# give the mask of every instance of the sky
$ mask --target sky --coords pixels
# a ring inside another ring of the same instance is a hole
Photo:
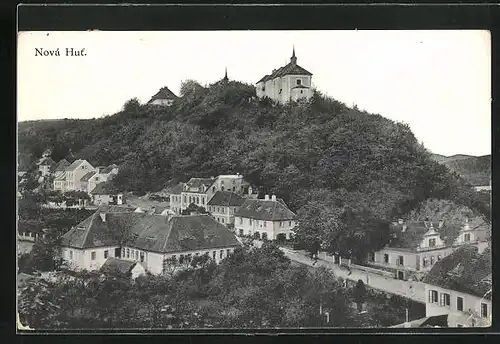
[[[135,97],[145,104],[162,86],[167,86],[178,95],[182,80],[192,79],[204,84],[210,84],[222,78],[227,67],[229,79],[253,84],[265,75],[289,62],[294,45],[298,64],[312,73],[312,85],[323,93],[351,106],[356,104],[360,109],[409,124],[416,137],[432,152],[445,155],[461,154],[480,155],[491,154],[491,49],[489,32],[476,30],[406,31],[374,31],[350,30],[346,31],[260,31],[120,32],[98,31],[66,32],[23,32],[18,34],[18,121],[69,118],[96,118],[117,113],[126,101]],[[60,56],[36,56],[36,49],[55,50],[59,48]],[[85,49],[85,56],[65,56],[66,48]]]

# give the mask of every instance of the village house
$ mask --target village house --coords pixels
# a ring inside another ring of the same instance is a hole
[[[311,86],[312,73],[306,70],[297,64],[297,58],[295,55],[295,49],[293,49],[293,53],[289,63],[285,66],[278,69],[274,69],[270,75],[267,75],[260,79],[256,84],[256,94],[259,98],[268,97],[281,103],[286,103],[290,101],[296,101],[300,99],[309,99],[312,97],[313,93]]]
[[[171,106],[176,99],[178,99],[178,97],[171,91],[170,91],[168,87],[163,87],[149,100],[147,104],[149,105],[156,106]]]
[[[426,317],[447,315],[447,327],[486,327],[491,326],[492,302],[492,264],[491,250],[488,246],[482,251],[473,245],[464,245],[437,263],[424,278],[426,297]]]
[[[88,191],[82,187],[81,178],[90,172],[95,171],[95,169],[88,161],[84,160],[78,159],[68,166],[65,170],[65,174],[60,174],[54,178],[54,190],[60,190],[64,192],[69,191]]]
[[[54,169],[54,171],[56,174],[60,172],[64,172],[65,170],[70,164],[66,159],[61,159],[56,165]]]
[[[236,232],[241,236],[248,235],[258,239],[270,240],[279,239],[290,239],[293,235],[293,230],[296,224],[296,215],[287,206],[282,199],[278,198],[273,194],[270,199],[269,195],[265,195],[265,199],[246,199],[245,201],[234,214],[235,220],[234,224]]]
[[[163,191],[169,198],[169,208],[177,214],[180,214],[182,211],[182,205],[181,196],[183,188],[184,183],[179,183],[167,188]]]
[[[81,183],[82,187],[86,192],[90,194],[92,190],[94,190],[97,184],[109,181],[118,174],[118,166],[113,164],[109,166],[101,166],[97,167],[94,171],[89,172],[81,178]]]
[[[369,255],[369,264],[377,267],[388,268],[395,273],[395,277],[399,279],[407,279],[413,276],[422,274],[430,270],[435,263],[446,256],[452,253],[453,249],[452,245],[460,230],[459,226],[451,224],[446,224],[442,221],[435,223],[428,221],[423,221],[405,222],[401,220],[396,224],[391,226],[392,234],[390,241],[383,249]]]
[[[57,164],[49,157],[43,157],[38,163],[38,169],[42,176],[46,176],[51,174]]]
[[[217,191],[231,191],[240,194],[252,194],[252,189],[249,183],[245,181],[242,175],[237,174],[235,175],[219,175],[218,177],[204,178],[191,178],[188,182],[183,184],[181,194],[180,212],[185,209],[191,204],[194,204],[200,207],[207,208],[207,203],[210,201]]]
[[[92,199],[92,203],[96,205],[121,205],[126,202],[124,194],[116,191],[110,184],[109,182],[104,182],[96,185],[90,193]]]
[[[63,257],[73,269],[99,270],[109,257],[141,263],[145,270],[153,274],[162,274],[173,265],[189,263],[196,256],[207,255],[218,263],[241,245],[235,236],[231,231],[208,215],[187,215],[183,216],[159,215],[141,212],[107,212],[100,209],[62,236],[62,253]]]
[[[230,191],[217,191],[207,204],[208,210],[215,219],[219,222],[225,225],[234,225],[234,215],[237,210],[240,206],[244,204],[245,198],[234,192]]]

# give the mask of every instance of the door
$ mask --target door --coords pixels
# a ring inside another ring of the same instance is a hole
[[[121,258],[121,252],[120,248],[115,248],[115,253],[114,257]]]
[[[398,279],[403,280],[404,278],[404,272],[402,271],[398,271],[397,275],[398,273]]]

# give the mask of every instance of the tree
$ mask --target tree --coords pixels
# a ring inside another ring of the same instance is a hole
[[[355,304],[356,302],[358,312],[361,312],[363,309],[363,304],[365,303],[366,293],[366,289],[364,283],[360,278],[357,282],[355,287],[353,291],[353,297]]]
[[[186,209],[182,210],[182,215],[190,215],[191,213],[204,214],[209,214],[209,212],[203,207],[195,205],[197,204],[192,203],[188,205],[188,206]]]

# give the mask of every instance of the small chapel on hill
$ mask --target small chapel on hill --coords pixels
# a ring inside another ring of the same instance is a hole
[[[281,103],[285,103],[289,101],[296,101],[300,99],[310,99],[312,95],[311,83],[312,73],[297,64],[297,58],[295,54],[295,50],[293,47],[293,53],[289,63],[285,66],[278,69],[274,69],[270,75],[267,75],[260,79],[256,84],[256,93],[259,98],[268,97]]]

